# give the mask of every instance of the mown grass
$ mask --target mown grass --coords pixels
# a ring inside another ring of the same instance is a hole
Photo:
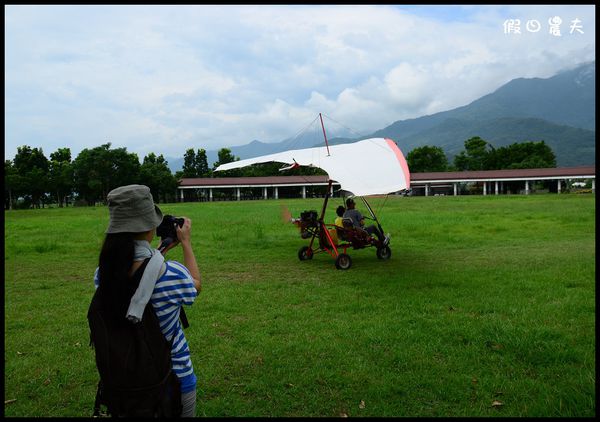
[[[281,220],[281,206],[285,204],[296,217],[305,209],[320,209],[320,199],[170,204],[161,205],[163,212],[193,219],[193,243],[204,280],[204,291],[187,313],[191,325],[186,331],[198,379],[198,416],[595,416],[595,197],[590,195],[551,194],[524,196],[423,197],[373,199],[385,231],[391,234],[392,259],[378,261],[374,249],[348,250],[354,262],[350,271],[338,271],[328,254],[318,254],[310,261],[298,261],[297,250],[305,244],[294,226]],[[90,416],[97,380],[93,352],[90,348],[86,313],[93,290],[92,277],[108,219],[106,207],[5,212],[5,402],[5,416]],[[182,260],[180,248],[170,252],[169,259]],[[333,222],[337,198],[326,217]]]

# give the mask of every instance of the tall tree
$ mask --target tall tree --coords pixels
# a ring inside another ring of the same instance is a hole
[[[104,202],[109,191],[119,186],[138,183],[140,170],[140,163],[137,154],[127,152],[126,148],[110,149],[111,144],[107,143],[95,148],[82,150],[73,163],[73,170],[75,182],[75,188],[81,197],[87,201],[88,205],[93,205],[98,201]]]
[[[68,204],[65,197],[70,195],[72,193],[74,185],[73,178],[73,167],[71,161],[71,152],[69,148],[59,148],[57,151],[50,154],[50,167],[49,172],[50,188],[56,196],[59,207],[63,207],[63,201],[67,206]]]
[[[91,149],[85,148],[78,155],[73,162],[73,171],[75,184],[75,188],[80,198],[85,200],[88,205],[94,205],[97,201],[101,199],[106,188],[106,175],[110,170],[109,151],[111,143],[108,143]]]
[[[140,182],[146,185],[150,188],[153,197],[156,202],[160,202],[162,197],[164,203],[171,199],[175,198],[178,184],[177,180],[173,175],[168,167],[168,163],[164,158],[162,154],[157,157],[154,153],[149,153],[143,160],[140,170]]]
[[[19,195],[23,194],[24,190],[24,181],[13,164],[12,160],[5,160],[4,172],[5,202],[5,208],[12,209],[14,208],[14,204],[16,200]]]
[[[229,148],[221,148],[218,152],[218,161],[214,163],[213,167],[213,171],[220,165],[240,160],[239,157],[234,156]],[[222,171],[216,176],[220,177],[238,177],[243,174],[241,169],[231,169],[233,170]]]
[[[213,169],[219,166],[220,165],[236,161],[240,160],[239,159],[239,158],[234,156],[229,148],[221,148],[218,152],[218,161],[214,163]]]
[[[42,199],[45,195],[48,185],[49,160],[44,156],[42,148],[32,148],[26,145],[18,148],[17,153],[13,161],[15,169],[21,177],[24,194],[31,195],[32,204],[39,208]]]
[[[125,147],[111,150],[109,155],[112,163],[112,167],[106,192],[103,196],[104,200],[109,191],[117,187],[125,185],[139,183],[140,169],[141,165],[138,155],[135,153],[128,153]]]
[[[195,159],[195,164],[196,172],[198,177],[210,177],[211,172],[208,165],[208,161],[206,151],[205,149],[198,149]]]
[[[409,152],[406,158],[410,171],[415,173],[422,172],[442,172],[447,170],[448,164],[447,158],[442,148],[437,146],[426,146],[418,147]]]
[[[469,139],[464,142],[465,150],[459,153],[454,159],[454,164],[457,170],[462,171],[467,171],[484,170],[490,167],[490,161],[494,148],[486,141],[477,136]]]
[[[175,176],[177,179],[186,178],[210,177],[212,172],[208,165],[207,155],[205,149],[198,149],[196,153],[192,147],[186,150],[184,157],[184,163],[181,171],[176,172]]]
[[[198,177],[196,165],[196,155],[193,148],[186,149],[184,156],[184,162],[181,176],[184,178],[191,178]]]

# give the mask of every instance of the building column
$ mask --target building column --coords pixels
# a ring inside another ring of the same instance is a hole
[[[498,195],[499,193],[499,186],[498,181],[495,181],[495,195]]]
[[[278,199],[278,187],[274,187],[274,199]]]
[[[430,185],[428,184],[426,184],[425,187],[425,196],[429,196],[429,189]]]
[[[483,184],[483,194],[484,196],[487,195],[487,182],[484,181]]]
[[[592,186],[591,184],[592,193],[595,193],[595,179],[596,178],[592,179]]]
[[[453,186],[454,196],[457,196],[457,183],[455,182],[454,181]]]
[[[557,181],[557,193],[560,194],[561,192],[561,181],[559,178]]]
[[[241,194],[240,189],[238,186],[236,189],[236,197],[239,202],[241,199]]]
[[[306,199],[306,186],[302,186],[302,199]]]
[[[213,192],[212,188],[209,188],[209,201],[211,201],[212,203],[213,199]]]
[[[180,201],[183,202],[184,202],[184,190],[182,189],[180,189]]]
[[[528,195],[529,195],[529,182],[528,180],[524,181],[526,182],[525,185],[525,194]]]
[[[263,197],[265,200],[268,199],[267,191],[267,187],[263,187]]]

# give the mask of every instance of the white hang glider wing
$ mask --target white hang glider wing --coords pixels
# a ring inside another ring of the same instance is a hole
[[[228,163],[219,166],[215,171],[228,170],[265,162],[280,162],[292,166],[296,165],[318,167],[328,173],[330,179],[339,183],[342,189],[352,192],[355,196],[363,196],[390,193],[410,188],[410,173],[404,156],[394,141],[388,138],[371,138],[354,143],[287,151]]]

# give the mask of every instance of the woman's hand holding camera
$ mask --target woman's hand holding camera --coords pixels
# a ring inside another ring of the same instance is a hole
[[[176,229],[178,240],[183,246],[186,242],[187,243],[191,246],[191,221],[190,219],[186,217],[181,217],[184,219],[184,223],[182,227],[177,226],[176,224]]]
[[[191,232],[190,234],[191,226],[191,220],[185,217],[179,218],[184,221],[182,227],[185,226],[185,229],[181,228],[178,224],[173,224],[173,231],[176,235],[175,237],[167,246],[160,250],[164,256],[170,250],[174,248],[179,244],[184,242],[191,243]],[[174,236],[169,236],[170,239]]]
[[[175,228],[177,235],[177,239],[166,247],[161,253],[164,255],[171,249],[180,244],[182,245],[184,261],[184,264],[189,271],[194,280],[194,284],[197,291],[200,292],[201,288],[201,281],[200,274],[191,244],[191,220],[186,217],[181,217],[185,221],[181,227],[177,224],[175,224]]]

